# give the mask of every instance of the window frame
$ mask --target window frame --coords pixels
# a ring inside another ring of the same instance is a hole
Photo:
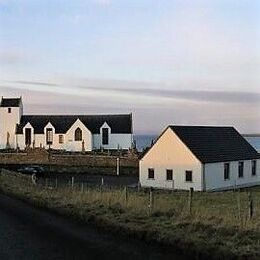
[[[191,170],[186,170],[185,173],[185,182],[189,182],[189,183],[193,182],[193,171]],[[186,178],[189,176],[191,178]],[[189,173],[190,175],[191,176],[188,175]]]
[[[53,128],[46,128],[46,144],[48,145],[52,145],[53,143],[53,131],[54,133]]]
[[[238,178],[243,178],[244,176],[244,162],[243,161],[239,161],[238,164]]]
[[[252,177],[257,176],[257,160],[252,160],[251,163],[251,176],[254,176]]]
[[[107,127],[103,127],[101,131],[102,135],[101,137],[102,139],[102,145],[108,145],[109,143],[109,128]],[[104,132],[105,130],[105,134]]]
[[[224,179],[225,181],[230,180],[230,163],[224,163]]]
[[[166,181],[173,181],[173,170],[171,169],[166,169]]]
[[[74,136],[74,141],[82,141],[83,139],[83,133],[80,127],[78,127],[75,129]]]
[[[59,137],[59,144],[63,144],[64,142],[64,135],[60,134]]]
[[[154,168],[148,168],[148,179],[153,180],[155,179],[155,172]],[[151,176],[152,173],[152,178]]]

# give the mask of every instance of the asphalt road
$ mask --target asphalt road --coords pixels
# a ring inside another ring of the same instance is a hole
[[[39,209],[33,207],[21,201],[14,199],[0,193],[0,259],[94,259],[181,259],[185,259],[171,252],[166,252],[165,249],[146,244],[139,241],[130,241],[99,231],[92,227],[79,225],[55,214]]]

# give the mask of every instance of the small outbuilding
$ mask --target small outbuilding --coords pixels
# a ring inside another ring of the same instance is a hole
[[[199,126],[168,126],[158,138],[149,150],[143,156],[139,163],[139,175],[141,186],[169,189],[177,189],[186,190],[192,188],[197,191],[218,190],[230,189],[236,187],[248,187],[260,184],[260,157],[256,150],[241,136],[235,128],[231,127]]]

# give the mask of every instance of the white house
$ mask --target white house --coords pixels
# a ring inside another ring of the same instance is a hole
[[[66,150],[71,151],[90,151],[102,148],[107,149],[128,149],[132,147],[133,140],[132,121],[132,114],[104,115],[23,115],[23,109],[22,98],[2,98],[0,105],[0,149],[10,148],[17,149],[15,148],[24,149],[27,147],[41,147]]]
[[[168,126],[149,150],[144,155],[139,164],[139,175],[141,186],[146,187],[152,187],[170,189],[179,189],[186,190],[192,188],[197,191],[216,190],[227,189],[235,187],[245,187],[260,184],[260,164],[259,155],[255,149],[232,127],[217,127],[195,126]]]

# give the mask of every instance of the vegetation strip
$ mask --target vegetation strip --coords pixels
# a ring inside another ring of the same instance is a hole
[[[52,210],[60,214],[68,216],[83,223],[90,223],[111,232],[144,240],[148,242],[155,242],[168,247],[180,250],[185,254],[199,258],[242,258],[259,259],[260,255],[260,187],[250,189],[254,207],[253,215],[249,219],[248,196],[247,192],[198,193],[194,191],[191,211],[190,207],[189,194],[185,192],[158,192],[149,193],[142,191],[138,192],[127,189],[118,189],[110,190],[100,187],[84,187],[84,191],[76,182],[74,187],[44,187],[32,185],[31,177],[3,170],[0,176],[0,189],[5,193],[29,202],[36,206]]]

